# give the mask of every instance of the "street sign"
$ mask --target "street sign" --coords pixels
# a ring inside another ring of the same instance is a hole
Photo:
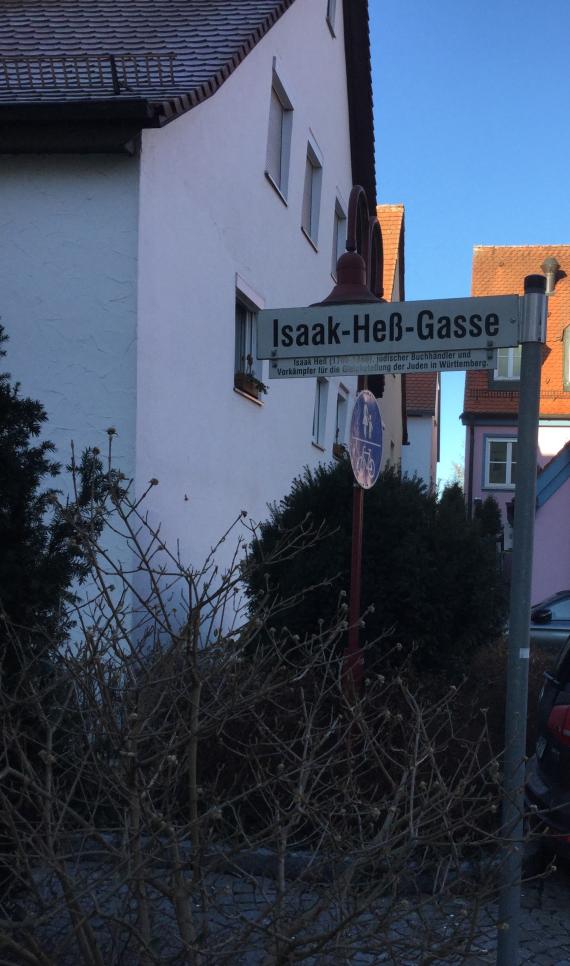
[[[443,371],[456,371],[492,369],[497,368],[496,351],[476,349],[468,350],[421,352],[396,352],[374,355],[334,356],[309,356],[296,358],[271,360],[269,366],[269,379],[304,377],[368,375],[391,373],[409,373]]]
[[[376,481],[380,472],[382,453],[382,418],[376,397],[369,390],[362,390],[356,397],[352,413],[351,421],[349,451],[352,468],[357,481],[363,489],[370,489]]]
[[[518,342],[519,314],[519,296],[501,296],[388,303],[313,306],[301,308],[267,309],[257,313],[257,358],[262,359],[292,359],[315,356],[374,355],[397,352],[409,353],[413,352],[482,350],[516,346]]]

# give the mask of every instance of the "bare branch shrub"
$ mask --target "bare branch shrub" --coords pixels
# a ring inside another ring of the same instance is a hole
[[[269,591],[254,614],[245,611],[241,590],[244,544],[251,539],[251,526],[242,514],[222,540],[236,549],[224,571],[218,570],[219,544],[199,571],[186,567],[145,518],[144,500],[134,501],[111,481],[102,502],[94,501],[92,512],[123,538],[133,564],[116,565],[87,519],[76,522],[76,537],[90,560],[95,592],[77,613],[80,642],[54,653],[46,641],[46,674],[37,676],[25,664],[17,686],[1,692],[2,750],[0,797],[0,962],[42,966],[181,963],[232,964],[459,962],[473,950],[479,908],[492,889],[491,877],[476,863],[493,843],[497,788],[487,744],[485,717],[464,736],[460,690],[425,688],[411,670],[398,643],[385,642],[385,667],[366,681],[363,693],[349,698],[343,685],[342,650],[347,627],[342,593],[335,613],[324,614],[318,633],[303,639],[273,625],[275,613],[295,603]],[[274,552],[292,561],[322,535],[306,521],[284,536]],[[25,650],[25,631],[6,626],[7,633]]]

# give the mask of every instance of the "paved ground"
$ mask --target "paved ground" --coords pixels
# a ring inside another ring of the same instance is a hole
[[[350,928],[343,930],[343,945],[306,957],[281,960],[289,966],[301,961],[309,966],[439,966],[482,966],[496,962],[497,904],[489,900],[480,911],[476,923],[471,918],[468,903],[460,898],[439,904],[426,896],[424,905],[417,897],[390,905],[389,925],[382,919],[385,911],[383,902],[372,913],[359,913]],[[277,962],[270,950],[267,930],[275,912],[275,882],[262,876],[240,877],[225,873],[211,878],[208,890],[208,918],[214,949],[203,957],[204,966],[272,966]],[[524,887],[520,961],[513,966],[570,966],[570,869],[562,866],[548,877],[527,882]],[[128,951],[115,927],[129,918],[130,898],[121,887],[116,890],[110,908],[108,899],[112,875],[92,867],[88,892],[94,896],[101,915],[91,920],[96,932],[106,933],[106,966],[139,966],[139,957]],[[156,916],[156,962],[183,964],[187,962],[175,938],[172,910],[168,912],[157,894],[153,903]],[[64,918],[56,914],[43,932],[42,948],[52,956],[48,961],[55,966],[79,966],[85,961],[78,949],[72,950],[61,938],[70,932]],[[286,933],[288,914],[318,907],[316,918],[311,915],[311,922],[325,930],[334,924],[333,908],[314,888],[290,895],[291,909],[282,908],[281,920]],[[457,947],[455,939],[468,933],[475,938],[468,959],[449,956],[449,950]],[[54,886],[51,893],[52,911],[58,904],[58,889]],[[23,963],[17,956],[4,962]]]
[[[535,966],[570,966],[570,867],[561,867],[546,879],[526,883],[523,889],[521,928],[520,963]],[[468,960],[469,966],[494,963],[496,958],[496,930],[494,925],[497,915],[496,904],[488,907],[486,914],[489,921],[487,927],[481,922],[482,930],[479,940],[479,953]]]

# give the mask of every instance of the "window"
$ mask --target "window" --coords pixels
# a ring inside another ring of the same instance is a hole
[[[312,440],[315,445],[324,448],[324,444],[326,424],[326,417],[328,390],[328,381],[325,379],[317,379],[316,383],[315,396],[313,419]]]
[[[287,199],[292,125],[292,105],[274,68],[272,82],[269,115],[269,123],[266,165],[266,177],[278,191],[283,200]]]
[[[348,403],[348,391],[340,385],[337,396],[336,412],[335,435],[333,449],[333,454],[338,457],[341,457],[344,451],[344,444],[346,440],[346,430]]]
[[[553,621],[570,621],[570,598],[563,596],[546,604],[551,613]]]
[[[336,4],[336,0],[327,0],[327,7],[326,20],[332,35],[335,36],[335,24]]]
[[[322,164],[313,145],[308,141],[306,160],[302,215],[302,229],[311,242],[316,246],[318,239],[318,234],[322,176]]]
[[[235,307],[235,354],[234,387],[257,400],[266,390],[262,380],[262,362],[256,359],[256,312],[254,307],[238,295]]]
[[[494,376],[496,380],[520,380],[521,345],[510,348],[500,348],[497,352],[497,366]]]
[[[497,487],[514,488],[516,481],[516,461],[517,443],[516,439],[500,438],[487,438],[486,443],[485,472],[485,487]]]
[[[337,197],[335,205],[333,229],[332,264],[331,272],[336,280],[336,267],[338,259],[345,251],[347,226],[345,211]]]

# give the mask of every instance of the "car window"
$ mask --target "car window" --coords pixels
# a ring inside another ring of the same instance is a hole
[[[548,604],[548,608],[551,612],[552,616],[552,620],[563,621],[570,621],[570,598],[565,598]]]
[[[561,684],[566,684],[570,678],[570,637],[563,647],[558,658],[554,671],[554,675]]]

